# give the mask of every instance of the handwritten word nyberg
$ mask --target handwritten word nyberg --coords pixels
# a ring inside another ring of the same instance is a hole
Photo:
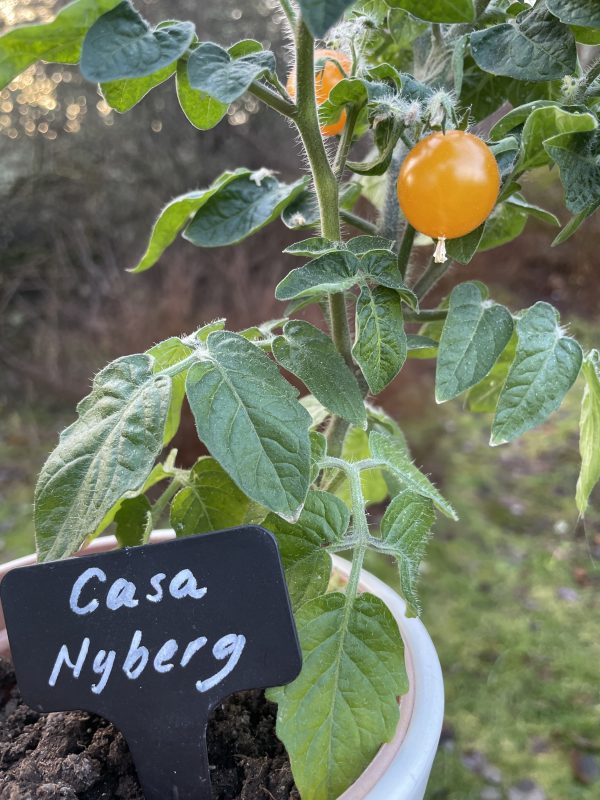
[[[126,655],[117,660],[117,650],[99,649],[94,657],[90,655],[91,641],[86,635],[74,659],[66,644],[61,645],[48,681],[51,687],[55,686],[63,669],[70,670],[73,677],[78,680],[85,665],[91,660],[91,669],[100,679],[89,687],[94,694],[102,694],[117,662],[128,680],[137,680],[148,667],[160,674],[168,673],[176,666],[186,668],[198,652],[208,644],[206,636],[195,637],[182,647],[173,637],[163,643],[152,658],[149,648],[142,644],[142,630],[134,630]],[[151,603],[161,603],[165,596],[165,588],[172,599],[179,600],[187,598],[199,601],[207,595],[207,587],[199,587],[196,578],[189,569],[182,569],[172,577],[167,586],[162,587],[168,576],[160,571],[150,578],[151,591],[145,595],[145,600]],[[246,639],[242,634],[228,633],[218,639],[212,648],[214,660],[227,662],[212,676],[195,681],[197,691],[203,693],[217,685],[235,668],[245,647]],[[75,615],[84,616],[94,613],[100,607],[100,602],[93,594],[100,584],[106,584],[108,580],[106,573],[100,568],[92,567],[87,569],[75,580],[69,596],[69,608]],[[108,588],[104,602],[107,609],[114,612],[124,608],[136,608],[140,601],[136,584],[123,578],[116,578]]]

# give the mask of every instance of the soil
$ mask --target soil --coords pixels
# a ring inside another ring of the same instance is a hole
[[[99,717],[85,712],[38,714],[21,700],[12,666],[0,658],[0,800],[144,800],[124,737],[111,724]],[[214,800],[300,800],[294,785],[287,754],[275,734],[275,706],[267,701],[260,690],[235,694],[215,711],[207,732],[208,751]]]

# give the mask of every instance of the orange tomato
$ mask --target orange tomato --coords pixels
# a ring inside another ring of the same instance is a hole
[[[328,49],[316,49],[315,54],[315,89],[317,105],[322,105],[328,98],[332,88],[351,72],[352,63],[349,57],[342,52]],[[342,110],[339,119],[333,123],[321,126],[321,131],[324,136],[333,136],[338,135],[343,131],[347,116],[346,111]],[[296,75],[295,70],[289,74],[286,85],[286,89],[291,98],[296,98]]]
[[[478,137],[464,131],[455,130],[444,133],[434,133],[421,140],[405,157],[398,177],[397,188],[399,203],[408,222],[418,231],[435,239],[456,238],[471,232],[485,221],[495,206],[500,187],[500,174],[495,158],[488,146]]]

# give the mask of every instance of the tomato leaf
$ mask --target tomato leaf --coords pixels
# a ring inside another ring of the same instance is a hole
[[[481,69],[492,74],[528,81],[546,81],[559,79],[576,71],[577,59],[575,40],[571,31],[546,9],[544,4],[540,3],[530,11],[524,11],[509,23],[504,23],[473,32],[471,36],[471,51],[474,59]]]
[[[402,593],[408,605],[414,614],[420,614],[420,604],[416,591],[420,563],[435,520],[434,506],[431,500],[406,488],[392,499],[381,521],[381,536],[385,545],[392,549],[398,565]]]
[[[394,438],[376,431],[372,431],[369,437],[369,443],[373,459],[381,461],[390,472],[408,489],[430,499],[440,511],[453,520],[457,520],[458,516],[450,504],[443,497],[429,480],[414,464],[405,448],[401,447]]]
[[[311,421],[310,415],[297,401],[297,391],[283,379],[274,363],[259,349],[240,335],[227,332],[213,332],[206,339],[206,359],[190,368],[186,383],[186,390],[199,435],[211,454],[249,498],[288,519],[297,518],[305,499],[310,479],[310,446],[308,432]]]
[[[135,273],[144,271],[152,267],[158,260],[163,253],[172,243],[194,214],[217,192],[231,182],[236,180],[240,177],[251,175],[251,171],[244,168],[239,168],[234,171],[226,171],[220,176],[206,189],[190,192],[179,196],[169,202],[160,214],[154,225],[146,251],[139,262],[130,271]]]
[[[100,83],[128,78],[139,78],[151,75],[175,63],[187,51],[194,37],[194,25],[189,22],[173,22],[152,30],[148,22],[127,2],[122,2],[98,19],[88,31],[83,42],[81,54],[81,72],[87,80]]]
[[[466,23],[473,22],[475,18],[475,12],[473,0],[429,0],[425,2],[421,0],[385,0],[390,7],[404,10],[419,19],[437,23]]]
[[[586,381],[582,401],[580,423],[580,439],[581,469],[577,485],[576,496],[577,507],[581,514],[585,513],[592,490],[600,479],[600,354],[598,350],[592,350],[588,355],[583,363],[583,373]]]
[[[204,247],[216,247],[237,243],[259,230],[278,217],[282,210],[294,200],[306,187],[307,178],[303,177],[291,184],[282,183],[265,171],[260,170],[250,174],[246,173],[220,187],[200,207],[183,233],[184,238],[197,246]]]
[[[216,126],[227,113],[228,105],[220,102],[206,93],[193,89],[189,82],[186,60],[180,59],[177,66],[176,90],[180,106],[190,123],[200,130],[208,130]]]
[[[498,445],[512,440],[546,420],[550,414],[558,408],[577,377],[581,368],[582,354],[579,344],[573,339],[565,335],[559,325],[559,315],[555,308],[544,302],[538,302],[524,313],[516,325],[518,340],[515,357],[500,395],[492,428],[491,445]]]
[[[87,31],[98,18],[117,5],[118,0],[75,0],[62,8],[51,22],[17,27],[0,36],[0,91],[26,69],[39,60],[67,64],[76,64],[80,61],[81,47]]]
[[[176,494],[171,505],[170,522],[177,536],[181,537],[239,526],[245,522],[250,503],[248,499],[214,458],[204,457],[198,460],[190,472],[189,483]]]
[[[407,690],[402,640],[396,622],[388,608],[378,597],[365,593],[359,595],[347,611],[345,596],[337,592],[317,597],[302,605],[296,612],[296,622],[303,655],[303,669],[294,682],[278,690],[277,734],[284,744],[289,755],[296,784],[302,796],[310,800],[335,800],[356,779],[375,755],[381,745],[393,737],[399,718],[397,698]]]
[[[366,285],[361,288],[356,307],[356,339],[351,353],[359,365],[372,393],[377,394],[383,390],[400,371],[407,357],[407,344],[400,298],[397,292],[384,286],[372,288]]]
[[[121,358],[109,364],[95,377],[91,393],[77,405],[78,419],[61,434],[58,446],[49,457],[41,471],[35,492],[35,508],[36,540],[39,559],[45,561],[67,557],[76,551],[88,535],[93,534],[117,501],[136,492],[144,484],[163,445],[165,424],[171,398],[171,381],[168,377],[154,375],[152,357],[138,354]]]
[[[191,348],[183,343],[179,337],[171,337],[146,351],[154,360],[153,370],[155,373],[167,368],[181,361],[193,352]],[[181,372],[172,378],[171,400],[164,433],[164,445],[168,444],[176,433],[179,427],[183,400],[185,393],[185,372]]]
[[[572,218],[565,226],[552,243],[553,247],[561,244],[568,240],[581,226],[600,206],[600,196],[597,200],[572,217]]]
[[[466,397],[466,406],[470,411],[478,413],[491,413],[495,412],[498,400],[516,353],[517,337],[515,329],[511,338],[490,372],[475,386],[470,389]]]
[[[188,75],[190,86],[194,89],[204,92],[222,103],[230,104],[246,92],[253,81],[268,73],[275,72],[275,56],[269,51],[249,52],[234,59],[228,51],[213,43],[201,43],[191,54],[188,63]]]
[[[361,391],[355,376],[336,349],[330,337],[308,322],[295,320],[285,323],[282,336],[275,338],[272,345],[273,354],[278,363],[290,372],[299,377],[316,398],[333,413],[352,423],[360,425],[366,424],[366,414]]]
[[[545,149],[559,167],[561,180],[564,189],[566,205],[571,212],[577,214],[596,204],[600,199],[600,134],[597,129],[593,131],[563,134],[548,139],[544,144]]]
[[[130,547],[142,545],[152,531],[153,523],[150,503],[145,495],[139,495],[136,497],[124,499],[115,515],[116,528],[115,533],[116,539],[121,547]]]
[[[551,12],[563,22],[573,25],[590,28],[600,28],[600,7],[596,0],[546,0],[546,4],[550,12]]]
[[[439,345],[436,373],[435,395],[438,403],[446,402],[478,383],[489,373],[510,339],[513,331],[513,321],[510,312],[503,306],[489,301],[480,284],[468,282],[455,287],[450,296],[449,308]]]
[[[277,540],[293,607],[296,611],[303,603],[326,592],[329,583],[331,571],[331,557],[323,548],[328,545],[339,542],[348,528],[350,513],[345,504],[337,497],[327,492],[309,490],[302,513],[296,523],[289,523],[271,513],[261,525],[274,533]]]
[[[521,152],[516,167],[519,172],[535,168],[550,163],[550,158],[543,145],[545,141],[560,134],[582,131],[591,131],[598,127],[598,123],[594,115],[587,111],[569,111],[558,106],[552,105],[533,110],[529,115],[524,125],[521,137]]]
[[[298,0],[302,18],[309,30],[315,38],[323,38],[327,32],[340,18],[346,9],[352,5],[356,0]]]
[[[100,85],[101,92],[108,105],[115,110],[121,113],[128,111],[139,102],[155,87],[166,81],[175,73],[177,66],[175,62],[147,76],[139,78],[132,78],[106,82]]]

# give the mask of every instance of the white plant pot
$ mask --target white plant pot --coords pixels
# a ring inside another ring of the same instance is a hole
[[[426,629],[419,619],[405,617],[406,606],[401,597],[386,584],[368,572],[362,570],[359,590],[370,592],[384,601],[396,619],[405,644],[405,658],[410,687],[409,692],[400,699],[400,721],[393,740],[383,746],[361,776],[340,796],[339,800],[423,800],[441,732],[444,708],[444,688],[440,664],[435,649]],[[99,537],[78,556],[104,552],[116,548],[115,537]],[[31,555],[0,565],[0,581],[10,570],[35,563],[36,555]],[[11,657],[2,611],[0,606],[0,657]],[[349,577],[350,563],[334,555],[333,560],[335,570],[344,578]],[[173,531],[158,530],[150,537],[153,542],[167,540],[174,537]]]

